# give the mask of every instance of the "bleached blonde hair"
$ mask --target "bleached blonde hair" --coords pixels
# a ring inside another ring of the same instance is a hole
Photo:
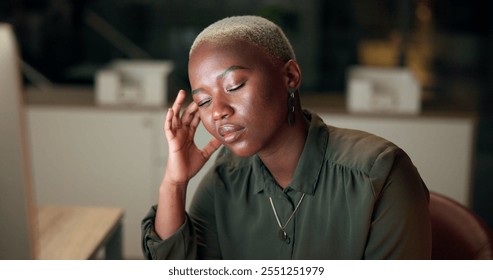
[[[288,39],[280,27],[274,23],[262,17],[258,16],[244,15],[246,16],[238,16],[228,17],[215,22],[204,29],[195,39],[190,49],[189,56],[202,43],[208,42],[220,45],[230,43],[234,41],[240,40],[249,42],[265,51],[268,56],[276,61],[288,62],[291,59],[296,59],[293,49]]]

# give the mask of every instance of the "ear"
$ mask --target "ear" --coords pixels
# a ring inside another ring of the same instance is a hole
[[[295,60],[291,59],[284,65],[285,74],[286,82],[286,86],[290,88],[295,88],[293,89],[298,90],[301,84],[301,71],[299,65]]]

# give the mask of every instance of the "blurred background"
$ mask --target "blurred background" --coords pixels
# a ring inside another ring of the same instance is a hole
[[[168,100],[173,100],[178,88],[188,89],[187,64],[189,47],[197,34],[212,22],[230,15],[251,14],[260,15],[272,20],[282,27],[292,43],[303,71],[303,85],[300,92],[305,95],[343,97],[347,91],[347,69],[353,65],[399,67],[406,67],[412,70],[421,86],[422,110],[444,111],[477,116],[477,124],[474,137],[474,151],[472,159],[465,158],[461,160],[472,160],[471,207],[493,228],[493,93],[493,3],[486,0],[349,0],[345,1],[325,0],[203,0],[199,1],[169,0],[4,0],[0,2],[0,22],[7,22],[13,25],[19,44],[23,65],[25,87],[43,87],[54,85],[81,87],[94,87],[96,72],[116,59],[168,60],[174,62],[173,70],[168,77]]]
[[[284,29],[292,42],[305,73],[304,86],[306,92],[343,92],[345,85],[345,72],[348,66],[356,64],[377,65],[407,65],[415,71],[425,89],[437,99],[460,103],[462,107],[475,109],[484,89],[488,87],[487,78],[491,62],[491,4],[485,0],[373,0],[329,1],[313,0],[304,2],[267,0],[208,0],[204,1],[152,0],[64,0],[5,0],[0,5],[0,20],[12,23],[15,27],[24,60],[51,81],[57,83],[75,83],[91,84],[98,68],[116,58],[137,58],[170,59],[175,62],[176,68],[173,74],[173,83],[176,87],[188,85],[186,71],[188,49],[195,36],[208,24],[226,16],[242,14],[257,14],[271,19]]]

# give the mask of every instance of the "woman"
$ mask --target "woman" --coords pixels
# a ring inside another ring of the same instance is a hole
[[[181,90],[167,114],[164,126],[169,152],[165,173],[159,190],[158,205],[153,207],[142,223],[144,253],[147,258],[162,259],[428,259],[431,253],[431,240],[427,189],[409,158],[402,150],[388,141],[367,133],[328,126],[314,113],[302,109],[299,96],[301,81],[301,71],[289,42],[280,28],[268,20],[254,16],[238,16],[220,20],[201,32],[192,45],[189,58],[189,75],[193,101],[180,114],[186,93]],[[189,212],[185,212],[187,183],[204,165],[209,158],[220,146],[224,146],[220,151],[214,165],[203,179],[194,196]],[[192,140],[200,121],[213,138],[201,151]]]

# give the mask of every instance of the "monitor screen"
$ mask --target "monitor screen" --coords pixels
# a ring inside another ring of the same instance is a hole
[[[33,200],[33,191],[31,181],[31,169],[27,144],[25,116],[23,108],[21,72],[20,73],[18,50],[14,33],[10,25],[0,23],[0,237],[0,259],[33,259],[36,251],[35,226],[35,212]]]

